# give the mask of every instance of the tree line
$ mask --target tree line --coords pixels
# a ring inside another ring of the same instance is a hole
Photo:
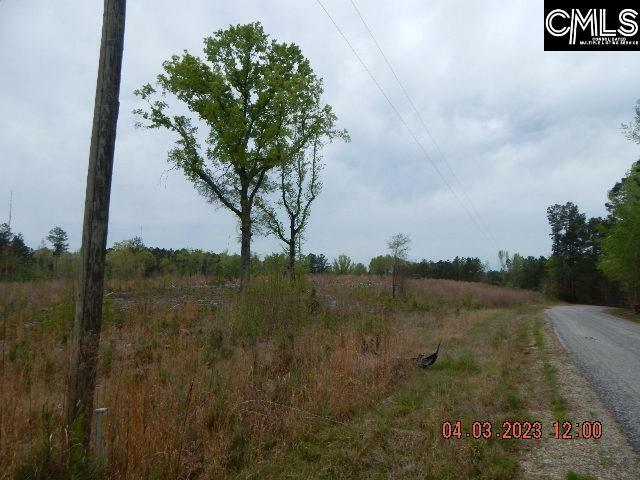
[[[137,278],[158,275],[200,275],[222,279],[235,279],[241,277],[241,255],[225,252],[217,253],[200,249],[147,247],[139,236],[113,244],[107,251],[106,262],[106,277],[111,278]],[[75,278],[79,252],[69,252],[66,232],[61,227],[54,227],[47,237],[47,242],[34,249],[26,245],[21,234],[13,234],[6,223],[0,226],[0,280],[20,281],[62,278]],[[296,254],[295,263],[291,266],[289,252],[267,254],[264,258],[252,253],[249,271],[254,274],[271,272],[286,273],[293,267],[297,272],[317,274],[331,273],[339,275],[393,274],[394,258],[391,254],[373,257],[368,265],[354,261],[347,255],[342,254],[331,260],[322,253]],[[404,259],[398,269],[403,275],[470,281],[486,281],[487,275],[479,258],[457,257],[450,260],[412,262]]]
[[[59,227],[54,227],[46,237],[49,247],[43,242],[41,246],[34,250],[26,244],[22,233],[14,233],[8,223],[2,223],[0,227],[0,280],[11,281],[24,281],[51,278],[58,276],[70,277],[76,273],[76,255],[68,253],[68,238],[66,232]]]
[[[615,305],[629,304],[638,310],[640,277],[640,162],[636,161],[628,173],[609,190],[606,208],[609,214],[605,217],[587,218],[573,202],[549,207],[547,213],[551,227],[552,254],[549,260],[549,279],[555,295],[568,301],[582,303],[595,303]]]
[[[605,217],[588,218],[573,202],[552,205],[546,210],[551,229],[552,253],[548,262],[548,279],[551,293],[560,298],[572,302],[615,305],[628,304],[640,313],[640,161],[635,161],[624,177],[614,184],[608,192],[608,200],[605,205],[607,213]],[[634,121],[622,125],[624,134],[629,140],[640,144],[640,101],[635,104]]]
[[[288,273],[293,267],[298,274],[375,275],[400,275],[404,277],[442,279],[488,283],[523,288],[541,290],[547,258],[522,257],[516,253],[512,259],[507,252],[501,252],[502,266],[501,270],[492,270],[477,257],[456,257],[451,260],[431,260],[411,261],[406,258],[406,252],[390,249],[389,253],[373,257],[368,264],[353,261],[348,255],[342,254],[331,260],[323,253],[296,254],[295,263],[291,266],[289,252],[273,253],[261,257],[252,253],[250,268],[251,274],[270,273]],[[139,236],[113,244],[106,252],[106,278],[121,279],[141,278],[157,275],[200,275],[223,280],[234,280],[241,276],[241,256],[224,251],[218,253],[200,249],[147,247]],[[68,234],[60,227],[54,227],[36,250],[26,245],[22,235],[12,233],[7,224],[1,224],[0,229],[0,280],[23,281],[62,278],[75,278],[80,253],[68,251]]]
[[[331,261],[322,253],[297,254],[292,265],[289,252],[274,253],[261,257],[252,253],[249,269],[252,274],[295,271],[299,273],[350,275],[383,275],[479,282],[510,287],[543,291],[551,297],[573,302],[614,305],[637,304],[640,281],[638,253],[640,249],[640,161],[634,163],[628,175],[615,184],[609,193],[606,208],[609,213],[607,217],[587,218],[574,203],[552,205],[547,210],[552,246],[550,256],[525,256],[504,251],[498,252],[499,268],[494,269],[477,257],[456,257],[450,260],[428,260],[412,261],[406,258],[407,250],[399,251],[390,239],[389,253],[373,257],[367,265],[354,261],[347,255],[339,255]],[[139,236],[113,244],[106,252],[106,274],[108,278],[135,278],[159,275],[200,275],[230,280],[239,278],[243,271],[241,255],[224,252],[217,253],[200,249],[147,247]],[[18,281],[75,277],[79,254],[68,250],[68,236],[62,228],[54,226],[38,249],[29,248],[20,233],[13,233],[7,223],[0,225],[0,280]]]

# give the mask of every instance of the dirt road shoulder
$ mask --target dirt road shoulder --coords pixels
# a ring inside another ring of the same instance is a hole
[[[602,438],[598,440],[586,439],[557,440],[552,438],[547,438],[523,451],[521,465],[528,479],[564,479],[570,470],[585,476],[589,475],[599,480],[640,479],[640,461],[612,415],[599,398],[592,387],[573,364],[567,352],[563,349],[552,328],[540,315],[539,324],[543,340],[542,349],[538,342],[531,347],[536,350],[538,355],[537,367],[541,376],[545,376],[550,370],[554,372],[556,379],[555,393],[560,397],[568,420],[572,422],[599,421],[603,424]],[[530,412],[533,417],[550,423],[556,420],[552,407]]]

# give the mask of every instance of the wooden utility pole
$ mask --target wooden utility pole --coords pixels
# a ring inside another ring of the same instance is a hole
[[[102,33],[87,180],[79,276],[77,292],[67,398],[67,422],[81,437],[76,439],[87,449],[89,445],[101,324],[106,246],[110,195],[119,103],[119,95],[124,37],[126,0],[104,0],[104,7]]]

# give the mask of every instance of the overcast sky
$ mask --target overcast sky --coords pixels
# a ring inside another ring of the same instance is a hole
[[[132,90],[155,79],[163,60],[185,49],[201,55],[203,37],[230,24],[261,21],[272,38],[299,44],[325,85],[325,101],[332,105],[342,126],[350,131],[352,143],[332,145],[325,150],[324,191],[315,204],[304,250],[334,256],[343,253],[363,262],[384,251],[386,238],[397,232],[406,232],[412,239],[411,257],[434,259],[476,255],[495,264],[497,247],[528,255],[547,255],[550,249],[545,209],[552,204],[574,201],[589,215],[603,215],[606,193],[638,157],[640,147],[623,138],[619,124],[631,120],[634,102],[640,97],[638,52],[568,53],[543,51],[543,4],[539,1],[398,0],[358,2],[360,9],[460,181],[454,179],[416,117],[348,0],[322,0],[473,216],[476,211],[495,242],[486,239],[432,167],[315,0],[209,1],[130,0],[128,4],[120,111],[110,214],[109,243],[142,234],[146,245],[238,251],[236,220],[227,210],[210,206],[177,171],[167,171],[166,153],[175,139],[169,132],[135,130],[132,110],[140,105]],[[7,221],[10,190],[13,194],[13,227],[35,248],[53,225],[59,225],[68,232],[72,249],[79,247],[102,14],[102,0],[0,0],[0,221]],[[281,249],[275,239],[255,238],[253,249],[261,255]]]

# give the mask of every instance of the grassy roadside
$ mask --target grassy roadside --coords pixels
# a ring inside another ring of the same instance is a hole
[[[545,369],[545,379],[532,377],[535,357],[531,349],[532,335],[540,339],[537,310],[531,307],[470,311],[447,317],[438,322],[416,315],[399,316],[395,322],[405,322],[406,333],[444,339],[441,357],[434,368],[426,370],[410,368],[408,375],[391,395],[368,410],[344,423],[336,423],[301,415],[301,421],[307,423],[307,433],[289,443],[279,445],[270,451],[268,462],[241,470],[241,478],[413,478],[453,479],[466,478],[498,479],[521,478],[518,456],[521,440],[475,440],[466,438],[444,440],[440,432],[442,422],[460,420],[467,432],[473,421],[491,421],[496,432],[505,420],[527,419],[528,402],[527,390],[541,390],[541,383],[554,381],[553,371]],[[551,401],[558,407],[563,404],[556,396]]]
[[[295,285],[277,278],[258,278],[242,299],[225,285],[208,285],[205,279],[152,279],[109,286],[111,292],[105,311],[96,403],[109,408],[105,427],[108,457],[103,473],[110,478],[519,478],[518,451],[521,441],[453,439],[444,441],[440,433],[441,422],[460,420],[467,430],[472,421],[491,421],[497,429],[505,419],[527,419],[530,390],[540,391],[545,379],[533,374],[532,338],[538,298],[534,293],[460,282],[412,281],[401,299],[391,300],[385,279],[324,277]],[[0,285],[3,326],[2,383],[14,387],[0,392],[0,464],[0,478],[31,478],[34,471],[65,479],[59,446],[64,434],[61,424],[72,296],[65,285],[51,284]],[[433,369],[419,370],[409,358],[432,349],[442,339],[441,357]]]
[[[560,386],[558,381],[557,368],[549,361],[547,349],[545,342],[543,330],[543,320],[540,315],[533,320],[533,334],[538,354],[542,362],[545,381],[549,390],[549,400],[554,419],[561,421],[567,420],[567,407],[565,399],[561,395],[559,389]]]
[[[607,417],[606,408],[598,402],[595,393],[585,379],[572,364],[568,354],[556,338],[552,327],[545,322],[543,312],[538,312],[533,318],[533,337],[535,342],[536,376],[542,379],[538,396],[539,400],[533,414],[549,426],[555,421],[568,422],[573,426],[577,422],[598,420],[608,425],[608,429],[600,440],[574,438],[570,440],[558,439],[549,437],[532,448],[522,452],[521,463],[526,478],[534,480],[550,478],[564,478],[568,480],[596,480],[596,478],[638,478],[628,469],[633,468],[628,461],[634,456],[630,446],[624,453],[622,434],[610,426],[616,421]],[[598,473],[594,477],[589,473]]]

